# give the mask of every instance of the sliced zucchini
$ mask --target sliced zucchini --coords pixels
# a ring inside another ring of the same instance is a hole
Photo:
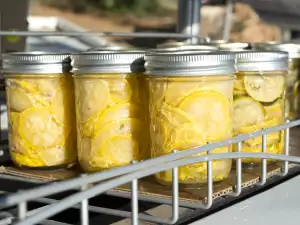
[[[234,132],[238,132],[242,127],[254,125],[261,123],[265,118],[265,111],[262,105],[257,101],[249,97],[241,97],[233,101],[233,126]]]
[[[244,82],[245,88],[248,94],[253,98],[258,101],[263,102],[272,102],[276,99],[280,97],[284,91],[285,87],[285,79],[283,75],[277,75],[267,76],[258,75],[254,76],[245,76],[244,78]]]

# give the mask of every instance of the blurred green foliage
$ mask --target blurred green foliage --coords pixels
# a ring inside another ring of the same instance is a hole
[[[159,8],[159,0],[45,0],[41,2],[47,5],[58,8],[64,10],[69,10],[75,12],[85,12],[91,10],[97,10],[97,9],[116,12],[133,13],[140,15],[149,15],[157,13]]]

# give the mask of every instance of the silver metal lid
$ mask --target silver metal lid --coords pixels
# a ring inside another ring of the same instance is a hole
[[[146,64],[145,62],[146,73],[150,75],[180,76],[192,76],[215,75],[219,75],[232,74],[236,72],[235,61],[235,54],[231,52],[223,52],[211,51],[207,52],[199,51],[180,51],[176,52],[147,52],[145,58]]]
[[[71,68],[70,63],[70,54],[66,53],[39,52],[16,52],[14,53],[9,53],[3,54],[2,59],[2,69],[3,73],[8,74],[54,74],[61,73],[70,72]]]
[[[300,46],[299,44],[287,43],[283,44],[283,43],[281,44],[275,44],[266,46],[267,51],[268,50],[283,51],[288,52],[290,58],[300,58]]]
[[[239,42],[233,42],[229,43],[221,43],[217,45],[220,50],[234,51],[246,49],[250,48],[250,44],[249,43]]]
[[[104,51],[96,52],[98,51],[85,52],[71,55],[72,62],[71,63],[72,67],[72,72],[78,75],[85,73],[121,73],[144,72],[144,58],[145,52],[136,50],[137,51]]]
[[[244,51],[240,52],[236,52],[236,60],[237,70],[240,71],[266,71],[283,70],[287,70],[288,68],[288,55],[286,52],[276,51]]]

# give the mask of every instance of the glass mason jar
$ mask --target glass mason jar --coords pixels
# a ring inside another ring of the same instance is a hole
[[[100,171],[128,164],[135,160],[140,160],[148,158],[148,140],[149,134],[147,126],[148,122],[147,94],[147,90],[143,74],[144,68],[144,51],[100,51],[98,52],[88,52],[76,54],[72,56],[73,71],[74,75],[77,123],[78,156],[80,165],[84,171],[89,172]]]
[[[300,45],[294,44],[274,44],[267,47],[266,46],[266,50],[270,50],[283,51],[288,52],[289,58],[289,72],[287,76],[286,83],[286,92],[285,113],[285,118],[289,120],[295,120],[298,109],[299,99],[298,95],[299,83],[298,79],[299,75],[300,57]]]
[[[235,69],[235,54],[227,52],[184,52],[183,51],[170,53],[152,52],[147,53],[145,58],[146,62],[146,72],[148,76],[149,86],[149,99],[151,150],[151,157],[157,157],[172,153],[174,149],[181,151],[206,144],[208,142],[215,142],[232,137],[232,117],[233,85]],[[179,168],[179,182],[182,184],[197,184],[207,182],[207,173],[206,162],[183,166]],[[213,181],[220,181],[228,177],[231,169],[231,159],[221,159],[212,162],[213,172]],[[172,171],[168,170],[156,174],[155,176],[160,183],[168,185],[171,181],[172,177]],[[212,153],[225,153],[231,151],[231,146],[218,148],[213,150]]]
[[[233,127],[234,135],[245,134],[284,123],[285,119],[284,114],[285,109],[284,107],[286,98],[285,94],[286,76],[288,68],[288,56],[286,52],[266,51],[249,51],[245,52],[240,52],[236,53],[237,61],[237,78],[234,83],[233,119]],[[275,132],[267,135],[267,153],[279,154],[283,153],[284,139],[283,132]],[[262,152],[262,137],[257,137],[243,142],[242,147],[242,152]],[[248,164],[259,163],[260,159],[246,158],[242,161]]]
[[[70,71],[70,59],[68,54],[40,52],[24,53],[12,53],[3,55],[3,70],[6,81],[6,88],[9,128],[9,146],[11,158],[15,164],[22,167],[39,168],[48,168],[67,167],[75,163],[77,158],[76,143],[76,138],[74,106],[73,80]]]

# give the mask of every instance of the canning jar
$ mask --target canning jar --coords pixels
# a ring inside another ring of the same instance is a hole
[[[287,76],[286,83],[286,92],[285,113],[285,118],[289,120],[292,120],[296,118],[296,113],[297,115],[299,101],[298,96],[299,95],[298,91],[299,81],[298,81],[300,65],[300,45],[294,44],[274,44],[266,47],[266,50],[275,50],[288,52],[289,58],[289,72]]]
[[[284,123],[284,106],[286,97],[285,94],[286,76],[288,68],[288,56],[286,52],[266,51],[248,51],[236,53],[237,61],[237,78],[234,83],[233,119],[233,127],[234,135],[245,134],[271,127]],[[283,134],[280,130],[280,132],[271,133],[267,135],[267,153],[280,154],[283,152],[284,139],[283,141]],[[262,152],[262,137],[256,137],[258,138],[249,139],[243,142],[242,147],[242,152]],[[260,159],[245,158],[242,162],[249,164],[260,162]]]
[[[156,157],[172,153],[174,149],[181,151],[206,144],[208,142],[214,142],[223,140],[232,136],[232,117],[233,85],[235,69],[235,54],[227,52],[199,52],[194,51],[190,52],[170,52],[172,53],[150,52],[145,56],[146,64],[146,72],[148,76],[149,84],[149,99],[151,150],[151,156]],[[205,161],[197,164],[183,166],[179,168],[179,182],[182,184],[194,184],[205,183],[207,180],[207,170]],[[231,167],[231,159],[221,159],[212,162],[213,172],[213,181],[220,181],[228,177]],[[154,175],[160,183],[168,185],[172,178],[171,169]],[[211,153],[224,153],[232,151],[230,146],[226,146],[215,149]]]
[[[148,154],[148,140],[149,134],[147,126],[148,122],[147,97],[147,89],[143,75],[144,67],[143,51],[103,51],[99,52],[86,52],[72,55],[72,61],[75,85],[75,94],[77,126],[78,154],[80,165],[84,171],[89,172],[100,171],[128,164],[135,160],[139,160],[146,159]]]
[[[3,55],[3,70],[6,81],[6,88],[9,128],[9,140],[10,154],[13,161],[18,166],[34,168],[55,168],[73,165],[77,158],[76,143],[76,134],[75,123],[73,83],[72,76],[70,72],[70,59],[68,54],[40,52],[30,52],[28,53],[12,53]]]

